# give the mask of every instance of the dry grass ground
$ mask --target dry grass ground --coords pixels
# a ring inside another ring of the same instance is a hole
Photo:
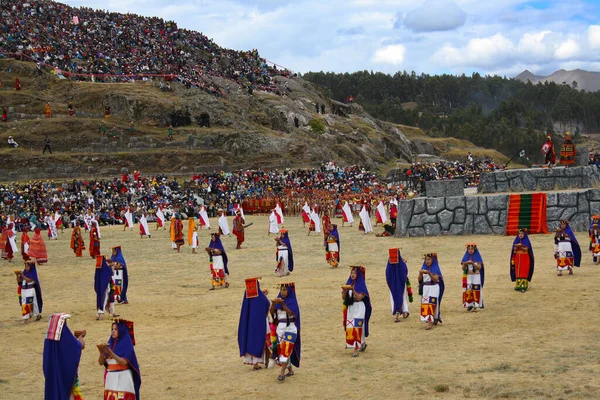
[[[512,237],[495,236],[419,238],[401,239],[364,236],[354,227],[341,228],[342,267],[332,271],[325,262],[321,235],[307,236],[299,218],[286,219],[294,250],[296,269],[288,279],[296,281],[302,316],[303,363],[295,376],[278,383],[276,370],[253,371],[238,358],[237,329],[245,277],[263,276],[262,286],[270,288],[280,280],[272,274],[275,265],[273,236],[267,237],[267,216],[247,217],[256,224],[248,230],[244,250],[234,250],[235,238],[223,239],[230,258],[231,288],[211,291],[206,253],[193,255],[187,245],[179,255],[171,250],[167,231],[154,232],[152,239],[140,239],[137,233],[115,228],[102,228],[102,249],[107,254],[111,245],[121,245],[130,270],[129,305],[117,305],[117,313],[136,322],[137,353],[143,377],[142,396],[147,399],[245,398],[250,395],[265,398],[418,398],[423,399],[542,398],[565,399],[600,398],[600,366],[599,327],[595,320],[600,310],[597,287],[600,276],[600,266],[593,266],[586,251],[583,266],[572,276],[556,277],[551,235],[531,236],[536,256],[536,270],[529,293],[515,293],[507,270]],[[70,231],[63,232],[57,241],[47,242],[50,264],[38,268],[44,296],[44,317],[55,312],[71,312],[70,329],[87,329],[88,335],[80,366],[80,379],[86,400],[103,398],[103,368],[97,364],[96,344],[109,339],[110,321],[95,321],[94,263],[88,256],[77,260],[69,248]],[[42,351],[46,322],[21,323],[13,269],[20,265],[3,262],[0,272],[0,399],[43,398]],[[355,360],[345,348],[341,314],[341,285],[346,282],[349,263],[367,266],[367,281],[374,307],[368,350]],[[416,278],[424,251],[438,251],[447,289],[442,308],[444,323],[428,332],[420,322]],[[384,271],[389,247],[401,247],[416,291],[410,317],[398,324],[392,322]],[[469,314],[462,308],[460,262],[465,241],[477,240],[486,263],[485,310]],[[200,232],[202,247],[208,243],[209,231]],[[579,233],[579,238],[586,248],[585,234]]]

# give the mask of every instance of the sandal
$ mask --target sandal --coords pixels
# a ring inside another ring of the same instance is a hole
[[[283,375],[279,375],[278,378],[279,381],[283,381],[285,378],[285,376]]]
[[[357,358],[355,357],[359,357],[359,354],[357,353],[353,353],[352,357]]]
[[[229,288],[229,286],[230,286],[228,282],[225,284],[225,288]]]
[[[362,345],[359,351],[362,352],[364,352],[366,349],[368,345],[368,343],[367,345],[366,343]]]
[[[40,313],[35,319],[35,321],[38,321],[42,319],[42,315]]]
[[[292,371],[290,371],[284,376],[289,377],[294,375],[294,372]]]
[[[260,364],[256,364],[254,365],[252,370],[254,371],[262,369],[262,366],[258,365]]]
[[[402,314],[403,318],[408,318],[410,314],[407,312],[405,312]]]

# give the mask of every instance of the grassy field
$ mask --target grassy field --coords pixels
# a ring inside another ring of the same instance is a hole
[[[574,276],[556,277],[551,235],[531,235],[537,265],[529,293],[515,292],[509,277],[508,260],[513,237],[498,236],[417,238],[404,239],[382,238],[359,233],[356,226],[341,228],[341,267],[331,271],[323,258],[322,235],[308,235],[299,218],[287,218],[285,226],[290,232],[296,267],[289,279],[296,282],[302,318],[303,361],[295,376],[278,383],[276,369],[253,371],[238,358],[237,329],[245,277],[262,276],[262,287],[271,288],[270,299],[277,295],[272,285],[281,280],[273,275],[275,249],[273,236],[267,236],[267,216],[247,217],[255,225],[248,229],[243,250],[235,250],[235,237],[223,238],[230,259],[230,288],[211,291],[207,254],[192,254],[187,244],[180,255],[171,250],[167,231],[153,232],[153,238],[141,240],[136,230],[123,232],[121,227],[102,228],[102,250],[108,255],[111,246],[121,245],[130,271],[129,305],[117,305],[120,316],[136,321],[136,350],[142,373],[142,399],[248,398],[343,398],[492,399],[557,398],[567,399],[600,398],[600,381],[596,377],[600,371],[600,328],[593,320],[600,310],[597,287],[600,276],[600,266],[593,266],[588,252]],[[55,312],[70,312],[69,328],[89,331],[80,365],[80,383],[86,400],[103,398],[103,367],[98,365],[96,344],[109,340],[110,321],[95,321],[94,262],[89,256],[77,260],[69,248],[70,230],[64,230],[57,241],[47,242],[50,263],[38,269],[44,297],[44,317]],[[42,353],[47,320],[22,324],[13,270],[22,264],[3,261],[0,277],[0,399],[43,398]],[[345,347],[341,310],[341,285],[346,282],[351,264],[361,264],[367,267],[367,282],[374,306],[368,350],[355,359]],[[420,321],[416,280],[423,252],[437,251],[447,288],[442,307],[443,324],[427,332]],[[399,246],[407,261],[416,296],[409,318],[397,324],[393,323],[385,277],[387,249]],[[462,308],[460,259],[464,253],[464,243],[477,240],[486,265],[485,310],[469,314]],[[200,231],[201,247],[208,244],[210,231]],[[578,233],[581,244],[587,249],[585,233]]]

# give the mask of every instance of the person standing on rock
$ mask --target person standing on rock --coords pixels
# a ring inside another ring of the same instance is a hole
[[[547,134],[547,139],[545,143],[542,148],[542,152],[543,152],[545,158],[544,162],[545,164],[544,166],[549,168],[554,166],[554,165],[556,161],[556,157],[551,135]]]
[[[321,114],[325,114],[325,105],[322,103],[320,106]]]
[[[316,113],[319,114],[319,110],[320,110],[318,101],[315,105]]]
[[[168,131],[168,141],[172,141],[173,140],[173,136],[174,130],[172,126],[173,125],[170,125]]]
[[[48,137],[46,135],[44,143],[43,154],[47,153],[45,152],[48,151],[49,151],[50,154],[52,154],[51,145],[51,143]]]

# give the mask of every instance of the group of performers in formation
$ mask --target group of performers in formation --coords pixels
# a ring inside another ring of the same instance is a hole
[[[576,154],[576,148],[571,136],[571,132],[566,132],[565,137],[565,142],[562,144],[559,155],[559,163],[568,167],[575,164]],[[551,135],[548,133],[546,141],[542,147],[542,152],[544,155],[544,167],[554,167],[556,163],[556,155]]]
[[[301,321],[296,284],[290,281],[278,283],[278,296],[271,301],[267,298],[268,290],[261,290],[259,278],[247,278],[238,329],[238,345],[243,362],[258,370],[276,363],[279,367],[278,381],[294,375],[293,367],[299,367],[301,355]],[[90,222],[90,254],[96,261],[94,284],[96,295],[96,319],[100,320],[107,311],[115,318],[111,328],[111,335],[107,343],[97,345],[100,364],[105,366],[105,398],[139,399],[141,376],[134,348],[133,322],[120,319],[114,308],[117,303],[127,304],[128,276],[127,264],[120,246],[113,247],[109,260],[100,254],[100,233],[97,222],[92,218]],[[77,367],[85,341],[86,330],[71,332],[67,326],[68,314],[54,314],[50,316],[44,351],[44,373],[46,377],[46,398],[82,398],[78,384]],[[372,306],[366,280],[366,267],[351,265],[348,279],[342,287],[343,323],[346,345],[355,357],[366,350]],[[16,271],[23,321],[41,320],[43,303],[37,268],[49,260],[38,228],[32,240],[24,229],[21,247],[26,268]],[[441,308],[445,287],[444,279],[436,253],[424,254],[423,263],[418,273],[418,292],[421,297],[420,318],[427,331],[442,322]],[[409,304],[413,302],[413,293],[406,260],[402,258],[399,248],[390,249],[386,271],[393,321],[398,322],[410,316]],[[463,307],[470,312],[484,307],[484,263],[476,243],[467,243],[465,253],[461,261],[463,297]],[[517,291],[526,292],[532,279],[535,263],[533,249],[525,229],[520,229],[514,240],[510,260],[510,275]],[[563,220],[554,237],[554,253],[559,277],[566,271],[570,276],[581,263],[581,249],[568,221]],[[207,250],[211,274],[211,290],[217,287],[228,287],[228,258],[220,236],[229,233],[225,213],[220,209],[219,230],[211,234]],[[269,222],[269,233],[275,233],[276,251],[276,276],[283,277],[294,271],[293,252],[288,230],[278,228],[283,219],[274,208],[276,224]],[[338,267],[340,260],[340,237],[336,226],[327,217],[323,220],[325,259],[332,268]],[[590,249],[594,263],[600,263],[600,215],[593,215],[589,231]],[[171,239],[178,251],[183,242],[183,224],[178,214],[174,215],[171,224]],[[241,207],[235,210],[234,229],[239,250],[244,240],[245,221]],[[74,226],[71,247],[77,256],[81,256],[84,245],[80,226]],[[10,223],[3,233],[6,253],[16,247]],[[197,244],[197,224],[188,224],[192,234],[187,236]],[[149,230],[147,225],[140,224],[140,232]],[[208,225],[208,218],[200,222],[199,227]],[[164,221],[157,220],[157,229],[164,226]]]

